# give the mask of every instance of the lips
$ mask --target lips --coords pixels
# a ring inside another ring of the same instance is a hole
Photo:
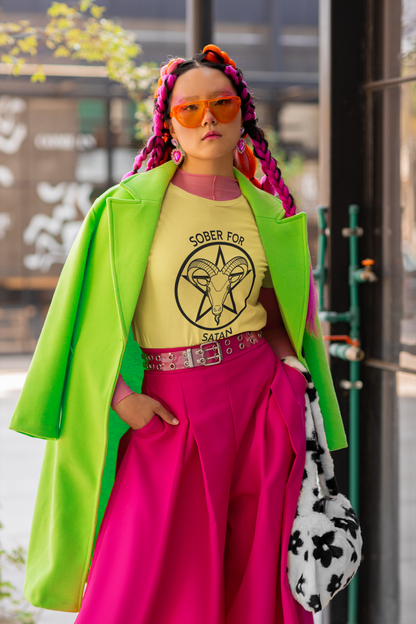
[[[215,131],[211,131],[204,135],[203,140],[204,140],[211,137],[219,137],[223,136],[219,133]]]

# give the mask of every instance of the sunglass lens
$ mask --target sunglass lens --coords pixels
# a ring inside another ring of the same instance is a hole
[[[199,126],[202,120],[204,111],[204,107],[203,103],[192,103],[179,108],[178,107],[176,115],[179,122],[186,127],[192,128]]]
[[[232,121],[237,116],[240,106],[240,100],[236,100],[229,98],[215,100],[210,102],[210,107],[215,117],[221,122],[226,123]]]

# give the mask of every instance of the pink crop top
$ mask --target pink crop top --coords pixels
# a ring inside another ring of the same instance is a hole
[[[178,169],[170,182],[176,186],[189,193],[205,198],[218,201],[237,199],[241,194],[237,179],[223,176],[194,174],[188,173]],[[112,408],[124,398],[130,394],[134,393],[125,382],[120,373],[116,384],[111,404]]]

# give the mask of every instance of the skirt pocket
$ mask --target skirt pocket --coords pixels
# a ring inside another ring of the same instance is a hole
[[[152,418],[142,427],[136,430],[132,430],[132,434],[134,437],[139,436],[146,436],[155,434],[164,431],[167,424],[161,417],[156,414],[154,414]]]

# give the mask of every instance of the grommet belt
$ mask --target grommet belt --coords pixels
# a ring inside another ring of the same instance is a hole
[[[145,370],[152,371],[168,371],[190,369],[202,366],[206,367],[216,365],[247,348],[258,343],[262,339],[263,335],[261,331],[255,332],[249,331],[216,341],[209,341],[193,347],[181,349],[173,349],[169,352],[155,353],[155,349],[142,349],[143,366]]]

